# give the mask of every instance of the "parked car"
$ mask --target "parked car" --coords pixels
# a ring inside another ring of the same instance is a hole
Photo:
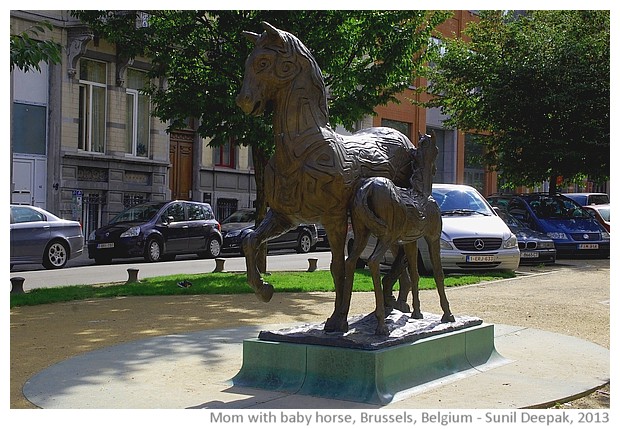
[[[246,208],[238,210],[221,222],[222,229],[223,241],[222,252],[229,252],[242,253],[241,243],[247,233],[255,228],[256,211],[252,208]],[[268,249],[293,249],[300,253],[307,253],[316,247],[318,239],[318,234],[316,224],[302,224],[282,235],[268,241]]]
[[[176,200],[165,202],[149,202],[136,205],[123,211],[113,218],[107,225],[92,232],[88,240],[88,249],[89,257],[99,264],[110,263],[112,259],[120,258],[143,257],[150,262],[170,260],[181,254],[197,254],[201,257],[210,258],[219,256],[223,239],[220,225],[216,219],[209,204],[189,201]]]
[[[487,199],[494,206],[505,205],[508,212],[530,228],[543,233],[554,240],[557,256],[588,256],[609,257],[610,251],[610,236],[603,226],[578,204],[567,196],[544,193],[533,193],[513,196],[504,204],[505,196],[491,196]]]
[[[516,237],[481,195],[472,187],[464,185],[442,184],[433,184],[432,194],[440,208],[442,215],[441,254],[442,268],[446,271],[497,270],[516,270],[520,261],[520,253]],[[433,272],[427,245],[424,239],[420,239],[418,243],[419,255],[419,271],[424,272]],[[372,236],[360,259],[368,260],[375,246],[377,240]],[[388,251],[384,263],[391,264],[395,255]],[[349,235],[348,249],[351,248],[353,236]]]
[[[556,259],[556,251],[554,241],[546,235],[537,231],[532,230],[520,221],[505,211],[496,208],[498,214],[514,234],[517,238],[520,254],[520,264],[543,263],[554,263]]]
[[[563,193],[563,195],[571,199],[576,202],[582,206],[591,205],[606,204],[610,204],[610,199],[608,194],[604,193]]]
[[[54,269],[63,268],[70,259],[74,259],[82,254],[84,243],[84,239],[80,222],[62,219],[51,213],[38,207],[26,205],[16,205],[10,204],[10,261],[11,267],[16,264],[41,264],[48,269]]]
[[[587,205],[582,207],[596,218],[603,226],[610,233],[610,204],[596,204],[594,205]]]

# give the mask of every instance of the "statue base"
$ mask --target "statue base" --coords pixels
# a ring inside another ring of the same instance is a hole
[[[258,339],[246,339],[243,344],[243,362],[241,370],[232,380],[233,385],[341,400],[383,405],[402,399],[430,385],[448,381],[453,377],[463,378],[508,363],[494,348],[494,326],[473,318],[457,318],[456,322],[438,324],[440,316],[425,314],[425,319],[407,321],[405,325],[412,325],[405,331],[418,331],[414,334],[395,335],[391,327],[390,337],[384,338],[365,333],[353,322],[348,333],[333,334],[321,332],[322,324],[310,325],[278,331],[261,332]],[[408,317],[394,310],[389,317],[401,320]],[[357,318],[372,324],[370,320],[374,315]],[[358,341],[350,341],[355,334],[366,339]],[[440,333],[433,333],[441,324]],[[420,323],[427,328],[419,328]]]

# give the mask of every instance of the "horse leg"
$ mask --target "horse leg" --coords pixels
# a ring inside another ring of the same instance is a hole
[[[406,300],[407,295],[410,289],[410,283],[406,273],[406,265],[404,259],[404,254],[402,246],[393,245],[391,250],[395,256],[395,258],[388,273],[384,276],[382,281],[385,305],[388,307],[394,308],[402,312],[409,312],[410,310]],[[398,299],[395,299],[392,294],[393,286],[398,278],[400,285]]]
[[[419,276],[417,264],[417,256],[418,250],[417,245],[417,241],[414,241],[404,246],[409,268],[408,270],[410,278],[412,294],[412,304],[413,310],[411,316],[414,319],[424,319],[420,309],[419,290]]]
[[[254,290],[255,294],[260,301],[266,302],[270,301],[274,292],[273,286],[269,283],[264,281],[261,276],[257,264],[257,250],[260,245],[270,239],[279,236],[292,228],[293,224],[284,216],[278,214],[270,210],[255,231],[249,232],[243,240],[242,245],[246,260],[247,280],[250,287]]]
[[[455,320],[450,309],[448,300],[445,293],[444,278],[443,270],[441,264],[439,234],[435,237],[424,237],[428,245],[430,257],[433,269],[433,273],[437,289],[440,299],[440,304],[443,311],[442,322],[454,322]]]
[[[381,283],[380,274],[380,263],[390,246],[389,242],[379,239],[378,243],[368,261],[368,265],[372,276],[376,303],[375,314],[377,321],[377,327],[374,335],[389,336],[389,330],[385,322],[386,313],[385,310],[384,296]]]
[[[351,288],[345,286],[346,281],[345,268],[345,256],[344,251],[348,225],[347,217],[343,218],[338,218],[322,219],[322,223],[326,231],[331,250],[331,260],[330,269],[333,280],[336,295],[334,312],[326,321],[324,329],[328,332],[344,332],[348,331],[348,327],[347,318],[349,309],[352,290],[352,281]]]

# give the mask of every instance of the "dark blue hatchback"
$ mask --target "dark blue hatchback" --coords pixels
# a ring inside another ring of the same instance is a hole
[[[493,206],[497,206],[505,210],[532,229],[544,233],[554,241],[558,255],[569,256],[586,256],[609,257],[610,251],[610,235],[596,219],[578,204],[571,199],[560,195],[552,195],[545,193],[535,193],[509,197],[503,196],[492,196],[487,199]]]
[[[221,227],[215,217],[209,204],[178,200],[167,202],[151,202],[136,205],[125,210],[112,219],[109,224],[92,232],[88,240],[88,250],[89,258],[94,259],[96,263],[107,263],[116,258],[144,257],[149,262],[174,259],[178,254],[197,254],[202,257],[216,257],[220,254],[222,242]]]

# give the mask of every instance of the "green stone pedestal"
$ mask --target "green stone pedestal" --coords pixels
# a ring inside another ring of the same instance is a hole
[[[456,375],[461,376],[471,375],[509,362],[497,353],[494,346],[494,325],[482,324],[476,326],[420,339],[413,342],[376,350],[363,350],[351,348],[270,341],[255,339],[245,340],[243,344],[243,366],[232,381],[235,386],[248,387],[373,404],[386,404],[398,400],[399,396],[406,395],[414,388]]]

